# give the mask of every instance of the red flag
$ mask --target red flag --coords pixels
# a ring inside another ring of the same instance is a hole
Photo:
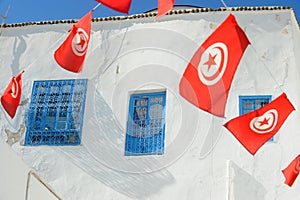
[[[1,103],[3,107],[8,114],[11,118],[14,118],[16,112],[20,102],[22,90],[22,75],[24,72],[23,70],[20,74],[15,77],[13,77],[5,90],[1,97]]]
[[[158,0],[158,13],[156,17],[157,18],[158,18],[166,14],[170,11],[171,11],[174,5],[175,1],[176,0]]]
[[[69,71],[74,72],[76,73],[81,71],[84,61],[88,47],[88,45],[90,38],[91,23],[92,15],[92,11],[91,11],[82,18],[71,28],[69,36],[67,38],[62,44],[55,52],[54,56],[57,63],[63,68]]]
[[[285,179],[285,184],[289,185],[291,187],[293,184],[299,173],[300,169],[300,155],[298,155],[284,170],[282,170],[283,175],[284,173]]]
[[[180,83],[180,94],[191,103],[203,110],[217,116],[224,117],[225,108],[228,94],[231,84],[234,75],[241,58],[245,50],[250,43],[247,37],[243,31],[238,25],[234,17],[231,13],[226,20],[214,31],[198,49],[189,63],[184,73]]]
[[[130,8],[131,2],[131,0],[95,0],[100,3],[101,3],[110,8],[119,12],[127,13],[128,14]]]
[[[253,156],[260,147],[276,134],[287,118],[292,111],[295,110],[293,106],[287,98],[286,94],[284,93],[268,104],[261,108],[246,114],[233,119],[228,122],[224,125],[237,139]]]

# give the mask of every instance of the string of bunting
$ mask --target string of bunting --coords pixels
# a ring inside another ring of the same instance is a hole
[[[234,16],[231,12],[229,15],[211,35],[201,44],[188,64],[185,70],[179,85],[181,96],[196,107],[215,116],[224,118],[227,99],[236,70],[247,47],[251,44],[245,32],[241,29]],[[263,107],[254,111],[230,120],[224,125],[245,148],[250,153],[253,155],[272,137],[277,133],[288,117],[295,109],[284,92],[270,103]],[[54,57],[57,63],[63,68],[71,72],[77,73],[81,72],[90,40],[92,14],[95,9],[102,4],[120,12],[128,13],[131,5],[131,0],[121,0],[117,1],[107,0],[96,0],[100,3],[92,9],[75,24],[70,28],[68,36],[55,52]],[[20,101],[22,85],[22,71],[19,75],[13,77],[1,97],[1,103],[10,117],[14,118],[17,109]],[[299,155],[283,172],[286,179],[286,184],[291,186],[299,173],[300,168]],[[158,11],[157,18],[161,17],[170,11],[173,7],[175,0],[158,0]],[[227,9],[225,2],[221,0],[225,7]]]

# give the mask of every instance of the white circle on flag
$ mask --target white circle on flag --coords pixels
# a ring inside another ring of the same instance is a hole
[[[19,90],[18,85],[16,78],[15,77],[12,79],[11,94],[12,98],[17,98],[18,94],[18,88]]]
[[[270,132],[273,131],[273,130],[277,124],[278,118],[278,114],[277,110],[273,109],[266,111],[262,116],[261,116],[253,118],[250,123],[250,126],[251,130],[259,134],[265,134]]]
[[[224,43],[218,42],[217,42],[208,47],[203,53],[198,67],[198,73],[199,77],[203,84],[208,85],[213,85],[217,83],[222,77],[223,76],[227,66],[228,58],[228,51],[227,47]]]
[[[299,173],[300,171],[300,160],[299,155],[296,159],[296,165],[295,163],[294,173]]]
[[[80,28],[78,28],[75,35],[74,36],[72,40],[72,49],[75,55],[80,56],[86,55],[85,54],[87,50],[89,37],[89,36],[84,29]]]

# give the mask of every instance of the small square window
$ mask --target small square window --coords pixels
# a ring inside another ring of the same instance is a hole
[[[269,103],[272,99],[273,98],[269,95],[265,95],[261,96],[239,96],[239,114],[241,115],[246,114],[253,111],[258,109],[264,106]],[[273,137],[268,141],[270,142],[274,141],[274,137]]]
[[[32,92],[31,100],[28,113],[26,126],[25,145],[30,145],[34,146],[41,145],[79,145],[81,141],[81,136],[85,103],[87,84],[87,79],[71,79],[69,80],[56,80],[34,81]]]
[[[165,124],[165,112],[166,92],[160,92],[137,94],[133,94],[130,96],[129,111],[128,117],[126,138],[125,147],[125,155],[160,155],[164,153]]]

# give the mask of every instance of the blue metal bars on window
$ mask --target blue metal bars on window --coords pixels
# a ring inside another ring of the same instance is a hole
[[[30,105],[27,118],[25,142],[25,145],[79,145],[81,141],[81,136],[85,103],[87,84],[87,79],[71,79],[69,80],[56,80],[34,81]]]
[[[125,155],[159,155],[164,153],[165,124],[165,115],[166,91],[160,92],[137,94],[132,94],[130,98],[128,119],[127,126],[126,140],[125,149]]]
[[[269,95],[265,95],[261,96],[239,96],[239,106],[240,106],[239,110],[239,114],[242,115],[251,112],[260,108],[264,106],[270,102],[271,100],[271,96]]]

